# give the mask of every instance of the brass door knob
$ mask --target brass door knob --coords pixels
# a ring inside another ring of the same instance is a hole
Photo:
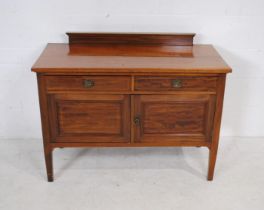
[[[137,115],[134,119],[134,123],[137,125],[140,125],[140,117],[138,116]]]

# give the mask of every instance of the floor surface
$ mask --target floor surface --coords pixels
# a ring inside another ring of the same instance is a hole
[[[46,182],[45,168],[41,140],[0,140],[0,209],[9,210],[28,210],[32,209],[37,210],[47,209],[52,210],[175,210],[208,210],[264,210],[264,138],[252,138],[226,137],[221,139],[214,180],[210,182],[206,181],[208,154],[208,148],[129,148],[55,149],[54,154],[54,169],[55,181],[51,183]]]

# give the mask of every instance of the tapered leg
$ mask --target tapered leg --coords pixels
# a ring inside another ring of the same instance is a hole
[[[48,112],[49,112],[47,96],[46,92],[45,79],[41,74],[37,74],[38,83],[39,97],[40,107],[42,126],[43,143],[44,149],[44,154],[46,167],[47,177],[48,181],[51,182],[53,181],[53,172],[52,153],[52,148],[50,147],[51,139],[50,135],[49,126]]]
[[[209,155],[208,174],[207,179],[208,181],[212,181],[214,176],[214,172],[217,155],[218,148],[219,142],[220,129],[222,112],[224,96],[225,82],[226,77],[227,76],[223,75],[219,77],[218,78],[217,90],[216,101],[216,108],[215,112],[213,129],[212,138],[211,144],[209,148]]]
[[[53,177],[53,165],[52,154],[52,150],[47,148],[44,148],[45,156],[46,169],[48,182],[53,182],[54,178]]]
[[[215,149],[210,148],[212,149],[209,149],[209,159],[208,170],[208,174],[207,179],[208,181],[212,181],[213,179],[215,166],[217,154],[217,149],[213,148]]]

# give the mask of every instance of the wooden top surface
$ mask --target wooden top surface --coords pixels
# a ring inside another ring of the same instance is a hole
[[[213,73],[226,73],[231,72],[231,69],[223,60],[213,47],[212,45],[175,46],[149,45],[143,45],[107,44],[108,45],[100,44],[93,45],[91,44],[60,44],[48,44],[39,58],[32,68],[32,71],[44,73],[88,73],[92,72],[109,73]]]

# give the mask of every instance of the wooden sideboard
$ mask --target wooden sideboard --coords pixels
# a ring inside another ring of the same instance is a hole
[[[48,181],[53,181],[52,152],[54,148],[69,147],[142,147],[165,146],[203,146],[209,148],[209,163],[207,180],[213,180],[218,145],[226,76],[231,70],[211,45],[203,45],[193,44],[193,38],[195,34],[141,34],[109,33],[66,33],[69,37],[69,43],[48,44],[39,58],[32,68],[37,74],[45,158]]]

